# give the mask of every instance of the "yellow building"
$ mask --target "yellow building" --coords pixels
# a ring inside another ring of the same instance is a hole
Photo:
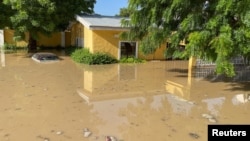
[[[109,16],[91,15],[92,16],[87,15],[81,16],[83,15],[76,15],[76,22],[71,27],[71,45],[76,46],[87,48],[93,53],[99,52],[103,52],[108,53],[115,57],[115,58],[120,59],[123,57],[133,56],[133,57],[151,60],[153,59],[162,60],[164,59],[164,51],[167,45],[164,45],[160,48],[153,54],[145,56],[139,50],[139,41],[130,41],[119,39],[120,35],[123,31],[130,30],[127,28],[122,28],[121,23],[122,17]]]
[[[164,53],[166,48],[166,44],[164,44],[158,49],[153,54],[147,55],[142,54],[139,50],[139,41],[133,41],[123,40],[120,38],[120,34],[125,31],[129,30],[129,28],[125,28],[121,26],[121,22],[122,18],[121,17],[111,16],[89,15],[76,15],[76,22],[71,23],[68,30],[64,32],[58,32],[54,33],[50,36],[45,36],[40,34],[37,43],[38,46],[53,47],[62,46],[60,47],[75,46],[88,48],[91,53],[101,52],[108,53],[113,56],[118,60],[124,57],[129,57],[134,56],[132,57],[139,58],[149,60],[165,60]],[[17,42],[13,40],[14,35],[14,31],[9,29],[4,29],[2,35],[2,40],[5,41],[1,44],[7,43],[5,44],[13,44],[19,47],[26,47],[28,43],[29,36],[30,35],[26,34],[25,39]]]
[[[51,36],[47,36],[40,34],[38,35],[38,39],[37,44],[39,46],[52,47],[56,47],[60,46],[63,47],[68,46],[71,44],[70,41],[70,32],[56,32],[50,35]],[[15,41],[14,38],[14,30],[12,30],[7,28],[2,30],[1,29],[0,36],[1,40],[0,41],[0,45],[6,44],[10,44],[15,45],[18,47],[27,47],[29,38],[29,34],[27,32],[25,35],[25,39],[21,41]]]

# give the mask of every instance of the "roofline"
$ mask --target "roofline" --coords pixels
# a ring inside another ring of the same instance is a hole
[[[88,21],[83,20],[83,18],[81,16],[77,15],[76,16],[76,20],[78,21],[89,29],[90,29],[90,23],[86,22]]]
[[[127,31],[131,28],[123,27],[118,27],[104,26],[94,26],[92,25],[81,17],[82,16],[76,15],[76,20],[78,21],[86,27],[91,30],[122,30]]]
[[[101,26],[89,26],[88,29],[93,30],[121,30],[128,31],[129,29],[130,28],[119,27],[115,27]]]

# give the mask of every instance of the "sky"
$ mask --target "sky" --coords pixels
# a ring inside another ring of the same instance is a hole
[[[108,16],[116,16],[114,15],[119,14],[120,8],[127,7],[128,1],[129,0],[96,0],[96,3],[94,8],[94,12],[97,14]]]

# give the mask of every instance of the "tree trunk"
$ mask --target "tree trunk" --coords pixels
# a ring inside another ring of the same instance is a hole
[[[37,50],[37,41],[33,38],[30,36],[29,38],[28,49],[29,53],[31,51],[33,51]]]

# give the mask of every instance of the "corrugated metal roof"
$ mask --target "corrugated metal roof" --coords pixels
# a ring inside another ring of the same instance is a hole
[[[122,30],[128,29],[123,27],[122,27],[121,23],[122,17],[112,16],[108,16],[92,15],[77,15],[76,18],[77,22],[78,21],[86,27],[90,29],[96,30],[100,29],[113,30],[117,29],[119,30],[124,29]]]

